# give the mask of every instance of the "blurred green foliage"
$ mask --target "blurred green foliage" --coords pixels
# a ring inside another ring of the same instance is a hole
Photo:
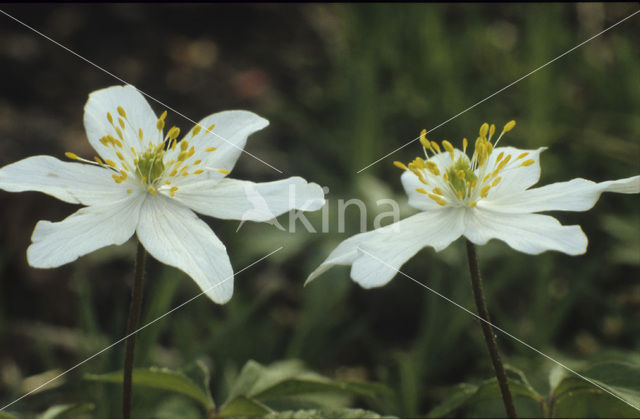
[[[400,276],[383,288],[365,291],[350,281],[347,269],[335,268],[304,289],[304,279],[340,241],[358,231],[358,211],[350,207],[346,233],[337,233],[337,199],[361,198],[368,204],[368,227],[379,210],[376,199],[395,198],[402,204],[402,216],[410,214],[393,160],[408,161],[421,152],[416,142],[358,174],[358,170],[500,89],[633,12],[636,4],[575,4],[534,4],[182,5],[7,5],[4,10],[195,120],[219,109],[249,108],[270,120],[270,127],[249,139],[247,150],[286,172],[329,186],[330,232],[321,233],[321,212],[307,216],[318,232],[309,234],[300,223],[295,234],[281,232],[267,224],[246,224],[236,233],[236,223],[207,220],[227,246],[235,271],[281,246],[285,249],[237,276],[235,297],[222,308],[202,297],[142,331],[139,336],[135,365],[167,367],[190,374],[203,362],[211,372],[210,389],[223,401],[249,358],[265,364],[296,357],[324,375],[341,380],[379,381],[394,390],[389,396],[357,401],[356,406],[383,414],[413,416],[427,413],[450,396],[454,384],[486,380],[492,375],[481,334],[472,317]],[[637,196],[608,194],[590,212],[558,214],[563,224],[580,224],[590,240],[587,254],[576,258],[552,252],[537,256],[521,255],[495,240],[478,250],[493,322],[540,350],[562,360],[620,360],[637,365],[640,334],[640,216]],[[473,137],[484,120],[500,125],[513,118],[519,125],[502,141],[518,148],[550,147],[542,156],[542,184],[582,177],[598,181],[637,175],[640,168],[640,33],[636,16],[432,132],[428,138],[459,144],[463,136]],[[6,404],[123,336],[133,264],[134,244],[105,249],[56,270],[32,270],[24,255],[33,227],[38,219],[61,220],[75,208],[35,193],[11,194],[0,191],[0,399]],[[62,157],[65,150],[92,157],[82,126],[82,108],[89,92],[120,82],[1,15],[0,166],[38,153]],[[81,380],[84,373],[100,374],[121,369],[124,348],[118,345],[8,409],[12,412],[44,412],[52,405],[95,404],[95,417],[111,417],[119,413],[120,388]],[[469,309],[473,306],[461,241],[438,254],[426,248],[402,270]],[[143,322],[148,322],[199,292],[195,284],[180,272],[154,262],[149,266]],[[554,365],[513,340],[498,335],[505,362],[523,371],[540,394],[549,394],[548,376]],[[141,415],[150,404],[167,414],[200,415],[188,399],[168,397],[160,391],[135,389],[134,408]],[[280,175],[244,154],[234,171],[234,177],[256,181],[274,180]],[[499,402],[473,414],[504,415]],[[186,128],[191,124],[171,112],[167,122]]]

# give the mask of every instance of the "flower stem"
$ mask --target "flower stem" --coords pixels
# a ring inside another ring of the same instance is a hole
[[[144,271],[146,256],[146,251],[140,242],[138,242],[135,266],[135,275],[132,290],[126,336],[129,336],[126,341],[126,348],[124,366],[123,395],[122,410],[124,419],[130,419],[131,410],[132,388],[132,375],[134,355],[135,341],[136,337],[135,332],[137,328],[141,310],[143,293]]]
[[[504,368],[501,360],[496,341],[495,336],[489,323],[490,321],[485,299],[482,282],[480,274],[475,246],[472,242],[466,239],[466,246],[472,286],[475,302],[479,316],[484,320],[480,322],[484,336],[502,396],[506,412],[509,418],[515,418],[517,417]]]

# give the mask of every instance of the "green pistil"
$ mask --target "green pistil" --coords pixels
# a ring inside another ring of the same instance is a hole
[[[162,150],[149,150],[139,158],[136,168],[136,175],[140,178],[146,178],[146,183],[151,184],[162,175],[165,169],[163,162],[163,154]]]
[[[448,181],[457,193],[466,194],[467,184],[473,184],[477,179],[477,177],[472,170],[467,159],[459,158],[454,165],[450,166],[447,171]]]

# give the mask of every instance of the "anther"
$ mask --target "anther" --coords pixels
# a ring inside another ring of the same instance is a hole
[[[503,133],[509,132],[511,130],[515,127],[516,123],[516,121],[515,120],[511,120],[506,124],[505,125],[503,129]]]
[[[118,106],[117,109],[118,114],[123,117],[126,118],[126,113],[122,106]]]
[[[193,128],[192,132],[192,136],[196,136],[200,131],[202,127],[198,124]]]
[[[408,170],[407,166],[401,162],[399,161],[394,161],[393,164],[397,167],[404,170]],[[207,151],[206,149],[205,151]]]
[[[485,123],[482,124],[479,130],[479,136],[483,138],[486,137],[487,134],[489,130],[489,124],[485,122]]]
[[[534,164],[535,160],[534,159],[530,159],[525,161],[521,164],[521,166],[526,167],[531,165]]]
[[[455,156],[454,153],[454,149],[451,143],[446,140],[444,140],[443,139],[442,144],[445,150],[449,153],[451,160],[454,160]]]
[[[429,140],[427,140],[426,135],[426,129],[423,129],[420,133],[419,140],[422,145],[425,149],[431,149],[431,146]]]

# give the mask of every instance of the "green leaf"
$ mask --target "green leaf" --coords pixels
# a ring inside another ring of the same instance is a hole
[[[93,411],[95,405],[88,403],[82,403],[80,404],[65,404],[55,405],[50,407],[44,412],[38,416],[38,419],[50,419],[68,417],[74,417],[81,413],[85,413]]]
[[[428,417],[441,417],[449,414],[461,408],[473,405],[480,402],[493,399],[501,399],[502,397],[496,377],[484,381],[479,384],[471,384],[465,383],[458,385],[450,395],[441,403],[428,413]],[[538,403],[544,399],[530,385],[521,371],[509,366],[505,366],[509,387],[512,395],[515,400],[518,396],[531,399]]]
[[[142,386],[165,390],[185,395],[197,401],[207,410],[211,410],[215,408],[214,403],[210,395],[197,385],[190,379],[181,373],[164,368],[155,368],[153,367],[148,369],[140,368],[133,370],[132,377],[132,384],[135,386]],[[121,384],[123,380],[123,371],[117,371],[112,373],[102,374],[97,375],[89,374],[85,376],[86,379],[95,381]]]
[[[342,382],[330,379],[306,369],[300,361],[294,360],[288,360],[264,366],[254,361],[249,361],[243,368],[233,385],[228,398],[222,408],[222,412],[228,412],[231,405],[235,405],[237,398],[244,398],[241,402],[243,407],[250,400],[270,409],[279,410],[296,411],[300,409],[322,408],[329,405],[336,406],[348,403],[348,396],[357,395],[368,397],[376,397],[388,391],[386,387],[376,383],[348,382]]]
[[[442,417],[462,407],[478,390],[478,385],[463,383],[456,386],[452,392],[438,405],[428,413],[427,417],[432,418],[437,418]]]
[[[323,392],[343,392],[360,395],[368,397],[374,397],[384,392],[385,387],[374,383],[358,383],[340,382],[322,378],[310,379],[294,379],[284,380],[254,395],[253,397],[263,401],[281,397]]]
[[[376,419],[384,417],[374,412],[361,409],[339,408],[328,408],[326,409],[308,409],[293,411],[286,411],[270,413],[263,417],[266,419],[318,419],[333,418],[356,419]]]
[[[258,401],[242,396],[238,396],[223,406],[218,416],[223,417],[241,417],[245,416],[250,417],[261,417],[273,411]]]
[[[552,390],[551,397],[553,404],[553,416],[573,416],[581,413],[587,416],[612,416],[637,417],[640,411],[640,366],[619,362],[604,362],[593,365],[580,373],[603,388],[599,388],[593,384],[577,376],[567,376],[557,382],[557,386]]]

